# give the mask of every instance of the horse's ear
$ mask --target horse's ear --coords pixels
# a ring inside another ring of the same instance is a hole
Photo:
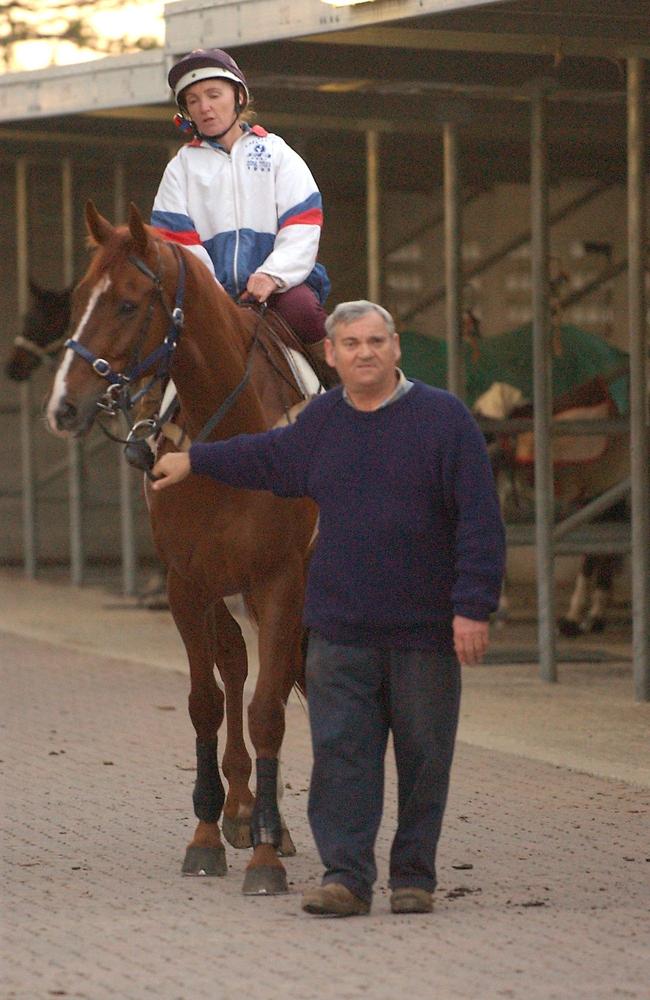
[[[142,254],[145,252],[149,238],[140,213],[136,205],[131,201],[129,208],[129,229],[137,250]]]
[[[87,227],[91,237],[96,243],[101,245],[106,242],[113,232],[113,228],[109,222],[99,213],[93,201],[89,199],[86,203],[85,211]]]

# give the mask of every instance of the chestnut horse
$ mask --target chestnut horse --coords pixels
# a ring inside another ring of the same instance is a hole
[[[5,364],[5,375],[15,381],[25,381],[31,376],[38,366],[45,363],[54,368],[54,358],[62,347],[69,324],[71,311],[71,289],[54,291],[42,288],[36,283],[30,280],[31,305],[24,319],[22,332],[14,339],[14,350]]]
[[[278,756],[285,728],[285,703],[293,686],[302,676],[302,603],[308,556],[318,514],[312,500],[278,498],[269,493],[238,490],[194,475],[177,488],[147,495],[155,546],[166,568],[169,605],[187,651],[190,675],[189,713],[196,732],[197,776],[192,799],[198,823],[183,864],[184,874],[227,874],[222,835],[236,847],[254,846],[244,880],[244,894],[288,892],[285,868],[277,855],[295,850],[277,808]],[[171,376],[181,405],[177,421],[190,438],[216,439],[268,429],[302,397],[289,362],[258,311],[236,306],[196,257],[184,247],[162,241],[131,205],[128,226],[114,228],[89,202],[85,217],[96,252],[74,295],[72,335],[55,378],[47,409],[48,424],[55,433],[78,436],[88,432],[100,407],[108,407],[134,387]],[[247,668],[246,650],[240,628],[227,609],[224,597],[241,593],[259,628],[259,672],[248,712],[249,733],[256,755],[256,794],[249,790],[251,762],[243,737],[243,697]],[[229,786],[226,796],[218,765],[217,734],[225,715],[227,724],[222,770]],[[215,663],[222,680],[224,693],[214,678]]]

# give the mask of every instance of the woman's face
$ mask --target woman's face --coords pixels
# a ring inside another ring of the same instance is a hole
[[[216,136],[235,126],[238,115],[235,110],[236,88],[226,80],[218,78],[199,81],[190,86],[183,92],[183,97],[188,114],[201,134],[210,137]]]

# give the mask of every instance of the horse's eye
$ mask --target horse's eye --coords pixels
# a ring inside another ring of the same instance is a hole
[[[125,300],[120,303],[119,307],[119,311],[120,315],[130,315],[137,310],[137,304],[127,300]]]

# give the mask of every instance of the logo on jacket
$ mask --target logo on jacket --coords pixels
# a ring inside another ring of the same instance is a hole
[[[257,172],[269,172],[271,169],[271,153],[267,148],[265,143],[258,142],[248,151],[247,162],[247,169]]]

